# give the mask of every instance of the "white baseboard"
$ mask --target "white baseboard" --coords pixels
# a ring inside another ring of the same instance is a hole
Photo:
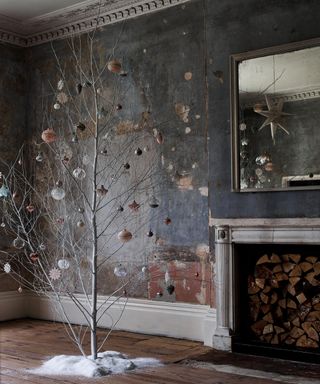
[[[211,346],[216,324],[215,310],[208,306],[183,303],[173,303],[140,299],[129,299],[124,310],[120,320],[115,327],[116,329],[148,334],[159,335],[201,341],[206,345]],[[55,308],[54,301],[47,297],[34,295],[32,293],[20,295],[9,293],[8,298],[3,301],[0,294],[1,306],[1,314],[8,313],[4,318],[0,317],[0,320],[7,320],[11,318],[28,317],[46,320],[63,321],[63,318]],[[62,300],[65,312],[72,323],[79,324],[85,324],[85,318],[77,308],[70,298],[64,297]],[[113,321],[118,319],[122,311],[124,303],[123,298],[115,303],[101,319],[100,326],[105,327],[110,327]],[[83,305],[86,301],[84,295],[78,295],[77,298]],[[107,298],[99,295],[98,305],[103,304]]]
[[[27,294],[21,292],[21,294],[16,291],[8,291],[6,292],[0,292],[0,321],[3,321],[15,319],[22,318],[27,316],[27,311],[26,302]]]

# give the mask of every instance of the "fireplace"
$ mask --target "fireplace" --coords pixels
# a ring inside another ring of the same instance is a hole
[[[319,362],[320,356],[319,340],[320,324],[320,270],[320,227],[311,223],[299,225],[299,220],[295,220],[291,225],[277,220],[264,220],[263,225],[251,226],[255,220],[241,221],[234,220],[228,225],[215,225],[216,259],[215,281],[216,285],[217,327],[213,339],[213,346],[218,349],[275,356],[297,360],[303,360]]]

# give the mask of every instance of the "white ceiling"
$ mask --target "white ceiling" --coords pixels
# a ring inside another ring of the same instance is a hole
[[[21,22],[25,22],[29,19],[45,15],[49,13],[65,9],[65,8],[73,5],[87,2],[76,0],[0,0],[0,14],[4,16]]]

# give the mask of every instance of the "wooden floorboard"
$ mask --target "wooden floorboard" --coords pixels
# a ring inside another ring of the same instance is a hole
[[[104,384],[139,384],[143,383],[156,384],[275,384],[280,382],[262,378],[258,379],[230,373],[224,373],[204,367],[197,367],[187,364],[186,361],[195,360],[213,350],[197,342],[161,337],[137,334],[120,331],[114,331],[109,339],[105,349],[110,350],[115,350],[133,357],[152,357],[157,358],[163,362],[163,366],[137,370],[121,375],[117,375],[96,379],[92,379],[76,377],[35,375],[28,373],[28,369],[40,366],[42,362],[54,355],[61,354],[78,354],[76,347],[71,343],[66,335],[63,324],[26,319],[0,323],[0,384],[89,384],[93,383]],[[86,340],[86,349],[89,350],[89,340]]]

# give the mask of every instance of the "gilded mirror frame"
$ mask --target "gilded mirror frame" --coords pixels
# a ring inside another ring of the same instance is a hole
[[[231,173],[232,177],[231,184],[231,188],[232,192],[258,192],[281,191],[306,190],[311,190],[320,189],[320,185],[280,187],[264,188],[250,188],[240,189],[240,140],[239,129],[240,119],[239,96],[239,65],[242,61],[276,55],[278,54],[287,53],[320,46],[320,38],[316,38],[314,39],[308,40],[282,45],[236,54],[230,55],[230,99],[231,131]],[[319,161],[319,168],[320,166],[320,159]]]

